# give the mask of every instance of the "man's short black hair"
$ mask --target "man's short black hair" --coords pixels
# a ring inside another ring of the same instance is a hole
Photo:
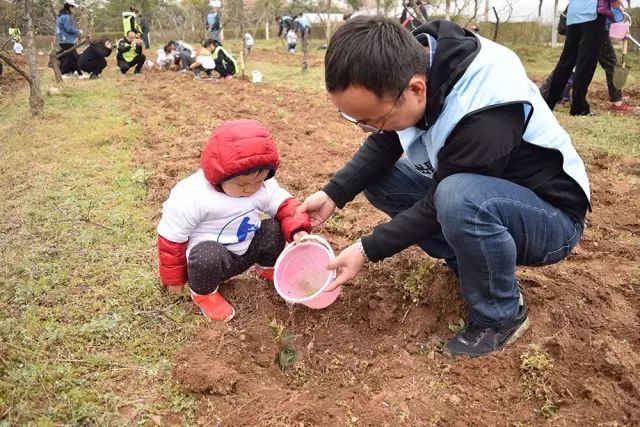
[[[396,97],[407,84],[414,74],[426,74],[428,63],[428,53],[410,32],[392,20],[381,16],[358,16],[348,21],[338,29],[331,39],[325,57],[325,79],[326,87],[329,92],[338,92],[346,90],[350,85],[360,86],[375,93],[380,99],[386,96]]]

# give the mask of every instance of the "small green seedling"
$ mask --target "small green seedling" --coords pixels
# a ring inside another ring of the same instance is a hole
[[[274,318],[268,323],[274,335],[276,341],[279,341],[280,345],[280,350],[276,353],[275,362],[280,368],[283,371],[293,366],[297,360],[298,352],[294,345],[295,336],[289,335],[284,335],[284,327],[283,323]]]
[[[460,318],[457,324],[449,324],[448,326],[450,330],[456,334],[461,332],[465,328],[466,324],[464,320]]]

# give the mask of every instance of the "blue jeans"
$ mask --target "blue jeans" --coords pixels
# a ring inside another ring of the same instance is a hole
[[[435,193],[435,204],[441,231],[421,242],[419,246],[432,257],[446,260],[458,275],[462,294],[471,309],[470,320],[484,327],[499,327],[515,317],[519,309],[519,291],[515,274],[517,265],[541,266],[555,263],[565,258],[580,239],[584,227],[582,223],[575,223],[568,215],[541,199],[531,190],[509,181],[498,178],[474,174],[463,173],[450,176],[440,182]],[[392,217],[410,207],[424,196],[434,181],[419,173],[404,156],[393,168],[365,190],[364,194],[373,205]]]

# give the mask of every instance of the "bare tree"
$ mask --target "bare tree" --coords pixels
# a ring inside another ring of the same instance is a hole
[[[543,0],[539,0],[538,9],[538,19],[541,20],[542,18],[542,10]]]
[[[552,47],[557,47],[558,43],[558,31],[557,29],[559,16],[558,15],[558,4],[559,0],[554,0],[553,18],[552,33]]]
[[[31,0],[20,0],[17,4],[17,9],[23,11],[22,20],[22,27],[23,31],[29,70],[25,70],[15,62],[4,48],[7,43],[4,44],[0,50],[0,58],[20,74],[28,82],[30,89],[29,103],[32,116],[39,117],[44,114],[44,102],[41,91],[40,86],[37,63],[32,16],[33,5]]]

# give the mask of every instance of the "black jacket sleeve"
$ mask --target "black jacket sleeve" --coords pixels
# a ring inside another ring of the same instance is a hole
[[[394,217],[389,222],[376,226],[371,234],[362,238],[363,246],[369,258],[374,262],[393,255],[414,244],[418,243],[439,231],[440,227],[437,218],[434,197],[438,184],[448,176],[459,173],[472,173],[500,177],[509,161],[510,153],[521,144],[524,127],[524,120],[522,106],[517,104],[488,109],[471,115],[463,119],[453,131],[438,154],[438,169],[433,176],[433,183],[425,197],[417,202],[410,208]]]
[[[397,162],[403,152],[397,133],[393,132],[384,132],[380,134],[371,134],[360,147],[353,157],[341,170],[336,173],[323,190],[336,204],[340,208],[353,199],[369,185]]]
[[[131,45],[127,43],[123,40],[120,40],[117,47],[118,53],[120,55],[130,50],[131,49]]]

